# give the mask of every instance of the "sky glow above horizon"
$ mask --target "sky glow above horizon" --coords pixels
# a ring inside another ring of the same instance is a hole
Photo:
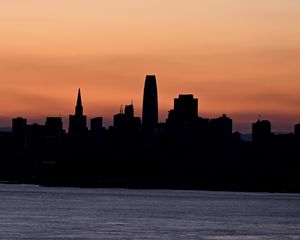
[[[199,99],[199,115],[208,118],[217,117],[224,113],[234,119],[234,129],[249,133],[251,124],[260,116],[273,122],[273,131],[292,131],[293,125],[300,121],[300,0],[254,0],[250,1],[230,0],[188,1],[154,0],[150,1],[124,0],[101,1],[91,0],[12,0],[8,1],[0,0],[0,127],[10,126],[10,118],[18,116],[26,117],[32,121],[41,121],[46,116],[62,116],[67,120],[68,114],[73,113],[78,88],[81,87],[85,114],[90,117],[103,116],[108,126],[112,121],[112,115],[118,112],[121,105],[129,104],[133,99],[136,115],[141,116],[143,85],[146,74],[156,74],[158,87],[160,122],[164,121],[173,105],[173,99],[181,93],[191,93]]]

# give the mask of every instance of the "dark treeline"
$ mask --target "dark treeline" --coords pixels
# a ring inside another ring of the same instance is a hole
[[[271,123],[266,120],[259,120],[252,125],[252,142],[243,141],[239,132],[232,133],[232,120],[225,115],[215,119],[206,119],[198,116],[198,100],[191,95],[181,95],[174,99],[174,108],[170,110],[166,123],[158,123],[158,112],[156,80],[154,76],[147,76],[145,83],[142,120],[134,115],[134,109],[132,104],[128,105],[114,116],[113,126],[107,129],[102,126],[102,117],[91,119],[90,129],[87,128],[87,119],[83,112],[81,94],[79,90],[74,115],[70,115],[68,134],[63,129],[62,119],[58,117],[47,117],[45,125],[32,124],[28,125],[26,119],[18,117],[12,120],[12,132],[6,133],[0,133],[0,181],[5,182],[31,183],[44,185],[94,187],[163,188],[227,190],[244,191],[257,191],[300,192],[300,124],[296,125],[294,134],[274,135],[271,130]]]

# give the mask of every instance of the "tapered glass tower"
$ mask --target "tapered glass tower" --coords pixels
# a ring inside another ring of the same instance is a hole
[[[156,79],[155,75],[147,75],[145,81],[144,90],[143,103],[142,124],[144,131],[148,133],[154,133],[158,123],[158,99],[157,88]]]

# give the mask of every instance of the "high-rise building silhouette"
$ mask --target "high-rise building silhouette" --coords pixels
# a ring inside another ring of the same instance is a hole
[[[87,128],[86,123],[87,119],[85,115],[83,115],[83,109],[81,97],[81,92],[79,88],[78,92],[77,103],[75,107],[75,115],[70,115],[69,118],[69,133],[73,135],[83,135],[87,133]]]
[[[258,120],[257,122],[252,124],[252,141],[255,142],[262,143],[260,142],[265,142],[269,140],[271,136],[271,122],[267,120]]]
[[[26,143],[27,125],[27,119],[26,119],[19,117],[18,118],[14,118],[12,121],[12,133],[14,137],[14,143],[16,147],[22,148],[26,147]]]
[[[195,119],[198,117],[198,99],[193,97],[193,95],[191,94],[180,94],[179,97],[174,99],[174,110],[176,114],[176,117],[183,121],[187,121]]]
[[[232,119],[231,119],[224,114],[220,117],[215,119],[211,119],[210,124],[210,130],[212,138],[216,140],[229,140],[232,136],[232,128],[233,126]]]
[[[41,149],[41,148],[45,143],[46,133],[46,129],[45,125],[35,124],[37,123],[33,124],[27,125],[26,141],[26,148],[29,149]]]
[[[46,135],[49,136],[59,136],[63,134],[63,125],[62,118],[60,117],[48,117],[47,116],[45,125],[46,129]]]
[[[126,105],[125,107],[124,114],[129,118],[133,118],[134,116],[134,109],[133,104],[129,104],[131,105]]]
[[[157,128],[158,122],[158,99],[157,88],[156,79],[155,75],[147,75],[145,80],[144,91],[143,101],[142,120],[142,125],[145,132],[150,133],[154,133],[156,128]]]
[[[180,94],[179,97],[174,99],[174,109],[170,110],[168,115],[167,124],[179,127],[188,124],[193,124],[197,121],[198,117],[198,99],[194,98],[192,94]]]
[[[45,131],[46,137],[48,144],[49,145],[53,147],[56,146],[60,146],[61,144],[64,133],[63,126],[62,118],[60,117],[47,117],[46,120],[45,127]]]
[[[103,127],[103,118],[101,117],[95,117],[97,118],[93,118],[90,120],[91,132],[93,133],[97,133],[101,132],[101,131]]]
[[[140,118],[134,116],[134,109],[133,104],[131,104],[125,106],[125,111],[124,113],[122,107],[120,113],[116,114],[113,119],[114,121],[114,128],[118,130],[133,131],[138,131],[140,130],[141,122]]]
[[[14,118],[12,121],[12,130],[13,134],[18,135],[24,135],[26,133],[27,119],[26,119],[19,117],[18,118]]]
[[[178,98],[174,98],[174,109],[170,110],[168,116],[166,120],[166,124],[168,131],[188,134],[191,135],[197,135],[198,140],[201,139],[203,140],[208,138],[209,130],[209,120],[198,116],[198,99],[191,94],[180,94]]]
[[[300,123],[298,124],[296,124],[294,128],[294,134],[298,137],[300,138]]]

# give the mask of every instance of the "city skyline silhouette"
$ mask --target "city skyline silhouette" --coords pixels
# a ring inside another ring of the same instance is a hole
[[[111,1],[83,0],[0,0],[0,239],[183,239],[300,239],[300,9],[300,0],[231,0],[185,1],[163,0],[115,0]]]
[[[159,109],[158,106],[159,99],[157,95],[158,95],[156,87],[156,79],[155,75],[146,75],[146,79],[144,88],[144,92],[143,103],[145,100],[145,91],[146,93],[146,99],[153,95],[154,99],[154,103],[156,107],[155,108],[154,119],[155,125],[159,122],[162,123],[166,121],[168,113],[170,109],[166,111],[165,115],[167,115],[165,119],[158,118],[159,115],[162,115],[162,110]],[[256,120],[260,120],[261,118],[265,118],[263,114],[258,114],[257,118],[253,118],[252,121],[249,118],[242,128],[235,127],[236,123],[233,124],[233,129],[242,133],[247,137],[247,136],[251,131],[252,122]],[[81,96],[81,90],[82,89],[78,88],[78,94],[76,102],[75,110],[75,114],[74,116],[78,115],[82,115],[83,111],[82,101]],[[113,114],[108,117],[101,115],[102,121],[103,126],[107,128],[113,125],[114,121],[113,118]],[[53,114],[52,117],[62,117],[63,127],[69,131],[70,131],[70,122],[67,115],[63,116],[60,114]],[[287,127],[290,130],[281,131],[283,130],[278,129],[272,132],[280,134],[285,133],[291,133],[294,131],[294,127],[298,122],[298,120],[295,120],[294,123]],[[92,115],[90,116],[84,116],[85,120],[83,118],[83,124],[87,127],[91,127],[90,124],[87,120],[91,120],[99,115]],[[28,120],[33,123],[43,124],[46,117],[36,120],[29,117]],[[9,124],[0,125],[0,131],[10,131],[12,130]],[[143,111],[145,103],[144,103],[140,111],[140,117],[143,118]],[[149,89],[153,89],[154,93],[147,96],[147,87],[150,91],[153,91]],[[119,104],[120,108],[123,108],[123,104]],[[199,114],[198,104],[197,106],[197,114]],[[154,85],[151,87],[151,78]],[[200,113],[204,118],[208,116],[203,115]],[[14,116],[14,118],[19,117],[23,117],[21,116]],[[186,93],[187,96],[192,93]],[[224,111],[220,116],[225,114]],[[131,99],[132,105],[133,103],[133,99]],[[48,114],[44,113],[45,117]],[[8,119],[10,118],[7,115],[6,117]],[[267,119],[272,120],[272,117]],[[216,113],[213,115],[217,117]],[[11,121],[7,120],[5,121]]]
[[[158,122],[158,89],[155,75],[147,75],[144,82],[143,113],[142,118],[136,115],[133,101],[120,107],[119,111],[113,117],[113,125],[107,128],[103,127],[103,116],[98,116],[90,119],[90,128],[88,128],[85,112],[84,98],[80,89],[78,89],[74,112],[69,115],[69,127],[67,132],[63,127],[62,117],[47,116],[44,124],[30,124],[26,118],[18,117],[12,119],[12,132],[0,132],[0,150],[2,157],[0,164],[0,181],[7,182],[30,183],[42,185],[68,186],[106,187],[155,188],[198,189],[250,191],[281,191],[300,192],[299,163],[300,123],[293,126],[293,133],[274,134],[271,121],[260,118],[251,124],[252,132],[252,141],[245,140],[240,132],[234,131],[233,126],[234,120],[225,114],[211,119],[203,117],[198,111],[198,99],[192,94],[180,94],[173,100],[173,108],[169,110],[166,122]]]

